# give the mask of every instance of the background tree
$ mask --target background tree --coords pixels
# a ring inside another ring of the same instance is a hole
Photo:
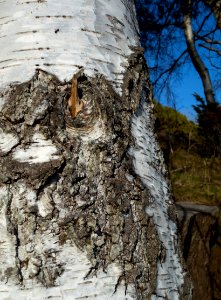
[[[198,127],[198,131],[200,136],[202,140],[202,144],[199,148],[199,153],[204,157],[212,157],[210,156],[220,157],[221,153],[221,106],[216,102],[207,104],[199,95],[195,94],[195,97],[197,101],[197,105],[194,105],[194,108],[197,114]]]
[[[0,181],[0,299],[7,299],[93,299],[187,299],[190,295],[190,285],[183,266],[178,243],[175,212],[167,180],[167,175],[153,129],[152,98],[145,62],[137,34],[137,26],[134,6],[130,0],[93,1],[89,0],[39,1],[11,1],[0,1],[0,18],[1,22],[0,43],[1,48],[0,61],[0,156],[1,175]]]
[[[221,65],[220,60],[221,47],[219,21],[220,23],[220,1],[190,1],[182,0],[176,1],[172,0],[163,2],[161,1],[137,0],[138,18],[141,30],[141,37],[146,51],[146,55],[156,95],[159,95],[163,90],[167,89],[172,90],[171,87],[176,79],[182,77],[182,69],[190,60],[200,76],[204,90],[205,99],[207,103],[215,102],[215,87],[220,84],[221,73],[220,72]],[[216,73],[217,83],[211,81],[211,72]]]
[[[221,1],[219,0],[204,0],[204,3],[208,6],[210,7],[214,14],[216,18],[217,25],[220,29],[221,27]]]

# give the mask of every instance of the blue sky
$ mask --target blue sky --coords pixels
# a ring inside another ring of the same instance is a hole
[[[196,114],[192,106],[192,105],[196,104],[195,98],[194,98],[193,94],[196,93],[203,97],[204,95],[202,84],[200,78],[198,74],[191,64],[184,67],[182,79],[177,80],[173,85],[173,91],[175,95],[174,101],[168,100],[166,95],[167,94],[163,93],[158,101],[163,104],[168,106],[175,107],[177,111],[178,111],[186,115],[190,119],[194,121],[196,120]],[[221,100],[221,89],[216,90],[216,99],[220,104]],[[211,74],[212,79],[214,80],[213,74]]]
[[[197,73],[193,67],[189,65],[189,66],[185,67],[184,70],[182,78],[176,82],[174,82],[174,87],[173,85],[175,96],[174,101],[173,101],[166,99],[167,97],[164,93],[161,97],[161,99],[159,99],[162,104],[167,105],[173,107],[175,106],[176,110],[186,115],[189,119],[194,120],[196,117],[196,115],[192,105],[196,103],[195,99],[193,95],[195,93],[199,94],[200,96],[204,96],[202,84],[198,74]]]

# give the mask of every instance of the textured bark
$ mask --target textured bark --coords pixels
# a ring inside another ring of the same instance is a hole
[[[123,58],[127,63],[121,75],[120,86],[111,81],[108,74],[114,74],[113,65],[107,70],[106,77],[98,72],[92,76],[87,73],[87,65],[74,75],[74,83],[61,81],[54,75],[40,69],[36,70],[35,75],[28,81],[18,84],[12,84],[2,88],[0,102],[0,163],[2,171],[0,177],[0,206],[1,212],[0,235],[0,299],[7,299],[113,299],[189,299],[191,295],[191,286],[182,261],[177,234],[175,209],[171,198],[162,156],[153,129],[153,117],[150,86],[142,50],[137,47],[131,49],[132,55]],[[74,105],[76,96],[84,104],[74,117],[70,112],[69,105]],[[123,36],[123,31],[116,26],[120,21],[108,15],[106,20],[111,20],[114,29]],[[119,2],[129,8],[133,8],[128,1]],[[75,95],[71,94],[71,84]]]
[[[216,299],[221,299],[221,215],[219,207],[202,205],[198,205],[191,203],[177,203],[180,217],[180,221],[181,235],[183,243],[183,252],[185,260],[186,260],[193,284],[193,300],[207,299],[209,300]]]

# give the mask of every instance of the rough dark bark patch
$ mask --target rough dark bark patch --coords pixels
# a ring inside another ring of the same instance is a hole
[[[180,213],[180,229],[183,247],[183,255],[186,261],[189,270],[193,285],[193,300],[207,299],[209,300],[216,299],[221,299],[221,219],[220,208],[215,206],[198,205],[193,203],[178,203],[177,203]]]
[[[132,283],[136,286],[138,299],[147,299],[154,292],[156,283],[157,261],[162,251],[152,219],[147,217],[144,209],[148,204],[148,192],[134,173],[131,160],[127,153],[132,142],[130,132],[130,118],[139,105],[141,91],[145,86],[149,88],[143,56],[139,50],[131,57],[124,81],[123,95],[119,96],[102,76],[78,80],[82,95],[94,105],[92,123],[100,118],[104,133],[102,138],[86,140],[88,132],[83,130],[84,126],[76,126],[73,122],[74,133],[67,130],[67,124],[70,120],[67,108],[67,102],[70,92],[70,83],[61,83],[53,76],[42,71],[38,70],[32,79],[28,82],[10,87],[5,104],[1,113],[1,127],[8,132],[13,132],[18,138],[18,143],[7,154],[2,153],[0,163],[2,167],[1,182],[9,187],[8,192],[10,196],[7,205],[8,230],[15,239],[17,269],[8,271],[7,278],[16,272],[22,285],[25,269],[29,260],[35,258],[37,271],[32,275],[24,275],[36,277],[44,286],[52,286],[62,271],[62,266],[57,264],[56,257],[49,253],[37,253],[34,246],[32,252],[20,257],[20,247],[29,243],[30,233],[33,237],[50,229],[53,235],[58,235],[60,245],[71,239],[81,249],[86,250],[93,267],[87,276],[94,275],[99,268],[105,270],[110,263],[119,262],[123,270],[118,283],[125,279],[126,285]],[[23,149],[29,145],[34,132],[42,132],[47,139],[51,139],[58,149],[61,158],[49,162],[31,165],[13,160],[13,150],[20,145]],[[12,196],[16,191],[9,186],[24,183],[32,190],[37,192],[37,198],[31,205],[24,201],[24,206],[17,209]],[[50,200],[50,211],[44,218],[39,214],[37,203],[45,194]],[[57,205],[56,197],[62,198],[62,204]]]

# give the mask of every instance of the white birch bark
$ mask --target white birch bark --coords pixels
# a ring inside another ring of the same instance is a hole
[[[78,71],[80,67],[84,66],[86,74],[90,76],[97,72],[104,75],[120,90],[123,78],[123,72],[127,62],[127,56],[132,53],[131,47],[136,47],[139,45],[136,24],[131,15],[134,11],[130,3],[126,1],[116,1],[86,0],[82,1],[72,0],[66,0],[61,3],[55,3],[51,0],[43,1],[9,0],[11,1],[1,1],[0,19],[1,25],[0,40],[2,45],[1,50],[0,71],[1,69],[0,86],[14,82],[22,82],[26,81],[32,77],[36,68],[46,70],[55,75],[62,81],[71,79],[74,73]]]
[[[29,0],[0,0],[0,7],[0,156],[1,160],[0,193],[0,299],[65,299],[186,299],[190,298],[190,286],[181,262],[174,211],[161,153],[154,134],[150,86],[146,76],[145,64],[140,47],[134,7],[131,0],[65,0],[60,2],[52,0],[39,1]],[[82,91],[85,113],[77,126],[68,114],[67,99],[70,95],[70,80],[75,73],[78,78],[78,88]]]

